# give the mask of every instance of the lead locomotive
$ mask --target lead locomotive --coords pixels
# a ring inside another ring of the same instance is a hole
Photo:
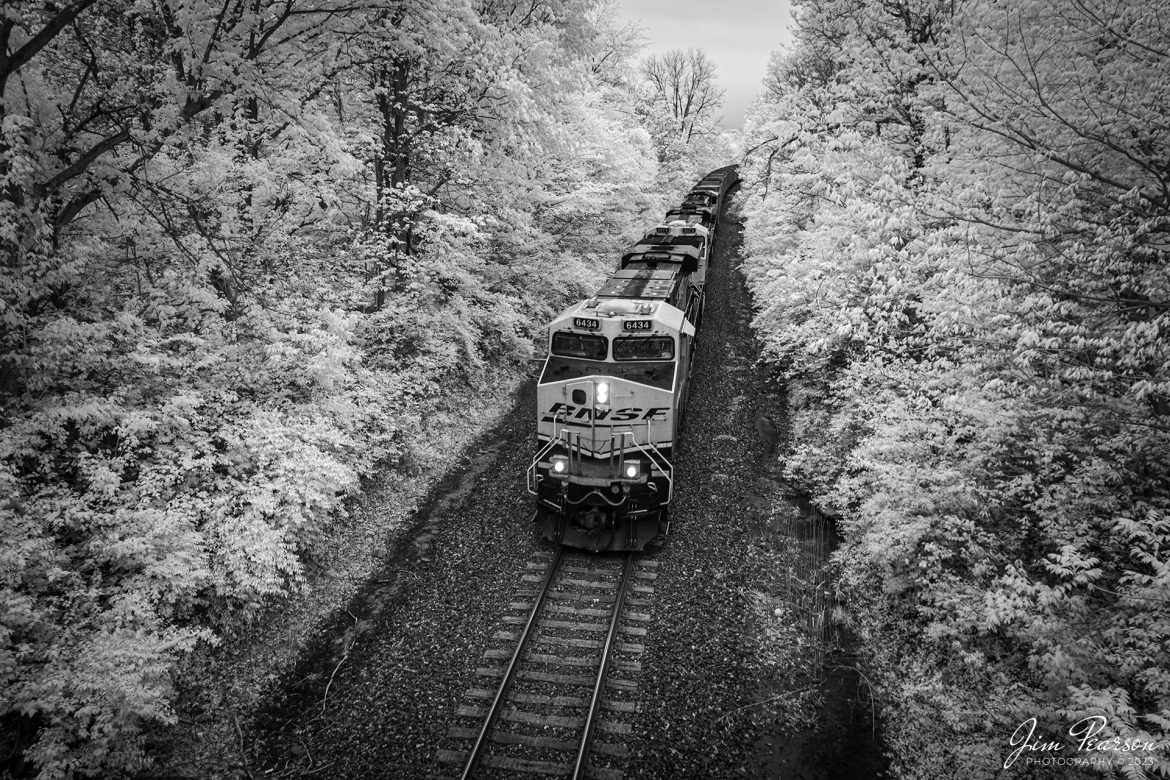
[[[571,546],[594,550],[640,550],[667,527],[666,513],[675,489],[673,457],[688,394],[696,334],[701,322],[709,255],[726,192],[737,179],[734,168],[723,168],[706,176],[677,208],[624,256],[618,269],[594,296],[565,309],[549,326],[548,355],[537,387],[538,449],[528,471],[528,489],[538,497],[537,521],[545,538]]]

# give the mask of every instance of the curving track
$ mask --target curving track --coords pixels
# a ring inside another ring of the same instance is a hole
[[[657,563],[630,556],[600,556],[563,549],[553,553],[541,552],[528,565],[523,584],[484,658],[485,664],[476,671],[481,684],[469,689],[437,757],[447,767],[441,777],[514,777],[525,774],[578,778],[621,778],[618,766],[628,753],[622,738],[633,730],[626,720],[638,711],[636,680],[649,614],[645,612]]]

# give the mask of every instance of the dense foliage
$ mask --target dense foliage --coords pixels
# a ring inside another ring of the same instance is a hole
[[[1064,744],[1058,757],[1099,760],[1055,769],[1062,776],[1170,777],[1170,296],[1170,9],[1166,2],[1112,4],[1094,0],[999,2],[809,0],[800,5],[796,50],[775,58],[747,129],[748,267],[769,358],[789,374],[794,438],[785,466],[791,478],[837,515],[846,541],[837,556],[853,622],[870,652],[871,675],[884,702],[889,744],[901,777],[1036,775],[1052,770],[1010,758],[1012,733],[1029,718],[1037,718],[1036,739]],[[1069,727],[1090,716],[1105,724],[1097,737],[1161,742],[1157,750],[1079,750]]]
[[[224,627],[299,587],[316,542],[344,517],[342,503],[366,475],[412,475],[465,423],[464,400],[501,395],[553,308],[593,287],[624,245],[670,197],[629,63],[633,40],[589,0],[532,3],[489,0],[225,0],[75,0],[65,3],[6,2],[0,16],[0,583],[0,747],[9,761],[16,750],[45,777],[128,771],[148,764],[140,734],[146,720],[172,722],[175,661]]]

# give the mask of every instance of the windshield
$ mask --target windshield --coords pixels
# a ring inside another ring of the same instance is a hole
[[[672,338],[668,336],[660,336],[658,337],[637,337],[617,338],[614,342],[614,360],[672,360],[674,356],[674,343]]]
[[[605,360],[607,353],[607,341],[605,337],[597,335],[586,335],[560,331],[553,334],[551,350],[553,354],[569,357],[583,358],[593,360]]]

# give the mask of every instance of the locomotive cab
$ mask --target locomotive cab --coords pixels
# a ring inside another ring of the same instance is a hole
[[[623,257],[622,266],[626,266],[628,258],[638,253],[655,252],[665,252],[677,255],[685,255],[694,259],[689,262],[683,262],[682,269],[685,273],[695,273],[707,264],[709,257],[709,230],[700,225],[679,220],[659,225],[646,235]]]
[[[683,201],[683,207],[691,207],[712,208],[717,205],[718,195],[710,190],[696,189],[689,193]]]
[[[715,211],[712,207],[684,206],[667,211],[665,219],[669,223],[679,221],[704,227],[709,231],[713,231],[716,225]]]

